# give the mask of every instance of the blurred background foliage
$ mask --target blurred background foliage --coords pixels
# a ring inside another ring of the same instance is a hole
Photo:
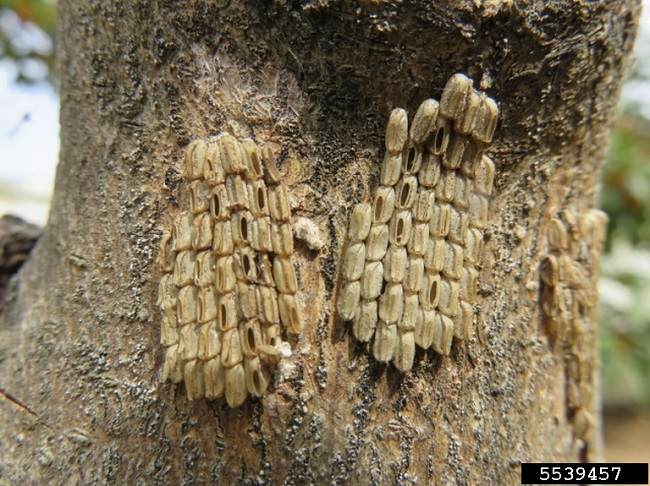
[[[56,2],[52,0],[0,0],[0,61],[11,62],[16,73],[16,81],[30,83],[46,80],[50,82],[54,82],[54,50],[53,41],[56,28]]]
[[[650,111],[638,102],[623,103],[620,116],[615,125],[607,163],[604,169],[601,202],[603,209],[610,215],[610,220],[606,251],[602,260],[600,324],[605,405],[611,409],[649,407],[650,403]],[[56,2],[52,0],[0,0],[0,64],[11,63],[16,82],[25,83],[54,82],[54,35],[56,27]],[[650,58],[638,53],[636,66],[627,85],[646,83],[645,106],[650,105],[647,86],[650,81]]]
[[[634,107],[624,105],[614,128],[607,164],[604,169],[601,205],[609,215],[610,219],[606,250],[602,260],[600,286],[600,324],[602,368],[605,406],[611,408],[650,407],[650,120]],[[634,73],[630,81],[639,80],[638,74]]]

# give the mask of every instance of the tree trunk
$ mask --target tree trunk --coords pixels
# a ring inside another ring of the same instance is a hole
[[[610,125],[636,31],[640,2],[470,2],[456,0],[441,3],[384,1],[324,2],[60,2],[61,158],[49,222],[36,249],[9,290],[0,325],[0,411],[0,478],[12,484],[281,484],[517,484],[521,461],[590,461],[599,457],[596,327],[594,293],[600,242],[580,223],[594,218],[599,176]],[[377,184],[388,114],[399,106],[413,114],[423,99],[439,97],[448,78],[461,71],[499,103],[501,115],[494,142],[488,150],[497,169],[478,281],[477,333],[472,339],[454,342],[450,356],[419,350],[412,371],[403,373],[374,359],[369,346],[358,344],[336,312],[340,259],[352,207],[370,198]],[[303,217],[317,225],[325,246],[318,250],[297,239],[295,253],[307,323],[269,392],[232,410],[223,399],[188,401],[183,386],[161,383],[160,312],[156,303],[160,271],[156,262],[161,234],[170,228],[187,196],[179,168],[188,142],[226,132],[274,147],[292,203],[292,223]],[[556,298],[589,294],[567,321]],[[568,257],[580,283],[546,268]]]

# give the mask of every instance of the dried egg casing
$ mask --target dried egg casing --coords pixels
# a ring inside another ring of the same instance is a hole
[[[487,156],[483,154],[478,164],[475,165],[474,170],[474,179],[475,177],[474,187],[475,191],[481,194],[488,196],[492,193],[493,183],[495,175],[495,166],[491,159]]]
[[[209,210],[209,196],[212,190],[204,180],[195,180],[190,183],[189,188],[190,210],[194,215]]]
[[[226,173],[233,174],[243,172],[244,168],[244,162],[241,149],[241,145],[237,139],[228,133],[223,133],[217,140],[220,152],[220,158]]]
[[[197,251],[209,249],[213,243],[213,223],[210,215],[208,212],[204,212],[197,215],[193,222],[192,237],[192,247]]]
[[[180,383],[183,379],[182,370],[181,365],[182,361],[178,352],[179,344],[175,344],[168,347],[165,352],[165,358],[162,371],[161,382],[170,381],[173,383]]]
[[[483,155],[483,150],[478,143],[470,139],[463,153],[460,167],[459,168],[461,174],[467,177],[474,177],[474,171],[475,167],[480,161]]]
[[[272,233],[272,224],[269,217],[265,216],[266,217],[259,217],[254,219],[252,223],[251,233],[251,246],[256,250],[260,252],[273,252]]]
[[[451,131],[449,136],[449,140],[445,154],[441,161],[446,169],[458,169],[461,165],[463,159],[463,155],[470,142],[467,136]]]
[[[430,239],[424,259],[424,265],[427,270],[432,273],[437,273],[443,270],[446,258],[447,246],[444,239]]]
[[[206,155],[207,145],[204,140],[194,140],[187,148],[183,163],[183,173],[184,177],[190,180],[195,180],[203,177],[203,163]]]
[[[218,185],[212,189],[209,202],[210,213],[213,218],[218,221],[227,220],[230,214],[230,204],[225,186],[223,185]]]
[[[198,354],[198,338],[199,334],[196,324],[189,324],[180,328],[180,335],[178,352],[183,361],[189,361],[197,358]]]
[[[350,221],[348,231],[348,240],[352,242],[364,241],[368,236],[372,223],[372,209],[370,205],[365,203],[360,203],[354,208],[350,217]]]
[[[203,364],[201,361],[193,360],[185,363],[183,371],[183,379],[185,383],[187,397],[190,401],[196,398],[200,398],[204,396]]]
[[[391,283],[393,282],[387,284],[385,289],[379,300],[378,313],[380,319],[385,322],[391,324],[396,323],[401,319],[403,311],[404,303],[403,286],[399,283]]]
[[[279,292],[287,294],[292,294],[296,293],[298,285],[295,270],[293,264],[289,258],[276,257],[273,262],[273,274],[276,285]],[[361,271],[363,268],[363,263],[361,265]],[[360,270],[359,277],[361,272]]]
[[[434,205],[433,210],[429,224],[430,235],[435,238],[444,238],[449,232],[451,220],[450,215],[451,207],[449,204],[436,202]]]
[[[264,362],[270,363],[274,363],[278,361],[282,357],[282,353],[277,349],[267,344],[263,343],[259,345],[259,349],[260,357]]]
[[[474,332],[473,323],[473,306],[467,302],[461,300],[459,303],[459,313],[453,318],[454,326],[454,336],[460,339],[466,340],[470,339]]]
[[[438,117],[439,105],[437,101],[432,99],[427,99],[419,106],[413,118],[410,129],[410,138],[414,143],[419,144],[423,143],[431,132]]]
[[[438,304],[440,297],[441,280],[439,275],[426,273],[424,276],[423,282],[420,288],[419,295],[419,302],[423,310],[434,310]]]
[[[238,246],[245,246],[249,244],[249,239],[252,232],[251,226],[253,219],[251,214],[247,211],[240,211],[232,214],[231,219],[231,223],[233,242]]]
[[[446,356],[450,354],[454,327],[452,319],[439,313],[436,313],[434,323],[432,346],[435,351],[440,354]]]
[[[256,286],[247,284],[243,282],[239,282],[237,285],[237,293],[239,301],[239,307],[242,317],[249,320],[256,318],[258,314],[257,295]]]
[[[465,242],[465,238],[469,230],[469,214],[466,212],[461,212],[452,206],[450,209],[450,225],[448,234],[448,238],[451,242],[463,245]]]
[[[540,278],[545,284],[553,287],[559,285],[559,268],[557,260],[553,255],[547,255],[542,258],[540,263],[539,270]]]
[[[225,386],[225,368],[222,363],[220,357],[216,357],[207,361],[204,365],[205,394],[206,398],[211,399],[216,398],[224,394]]]
[[[466,301],[471,304],[475,304],[477,300],[478,272],[474,267],[463,267],[460,280],[459,298]]]
[[[421,310],[420,316],[416,322],[414,335],[416,344],[425,350],[431,347],[433,341],[435,328],[435,320],[436,314],[435,310]]]
[[[258,346],[263,343],[262,335],[259,323],[256,319],[252,319],[245,322],[239,329],[240,334],[239,338],[244,355],[250,358],[258,355]]]
[[[207,287],[205,288],[201,288],[198,293],[197,306],[197,319],[199,323],[207,323],[217,318],[217,301],[213,287]]]
[[[453,280],[441,279],[438,286],[438,291],[439,299],[436,308],[441,313],[449,317],[454,317],[458,313],[459,293],[459,287],[458,282]]]
[[[408,260],[407,251],[403,246],[391,245],[388,250],[384,259],[384,263],[383,267],[384,271],[383,277],[385,281],[400,283],[405,277]]]
[[[164,310],[175,309],[178,296],[178,288],[174,282],[174,277],[172,274],[162,275],[159,285],[159,289],[157,303],[163,311]]]
[[[415,354],[415,339],[414,332],[410,331],[408,332],[398,333],[392,361],[396,368],[402,372],[409,371],[413,365]]]
[[[394,217],[391,219],[389,227],[389,240],[392,246],[393,245],[405,246],[409,242],[412,230],[412,216],[411,212],[407,210],[403,210],[396,213]]]
[[[263,395],[268,387],[269,379],[268,374],[261,364],[260,359],[256,357],[251,359],[246,359],[244,363],[246,387],[250,395],[259,397]]]
[[[170,346],[175,344],[179,342],[179,331],[174,317],[173,319],[169,316],[163,313],[162,319],[161,334],[160,343],[164,346]]]
[[[241,209],[249,207],[248,192],[246,184],[240,175],[231,175],[227,176],[225,185],[229,202],[231,207]]]
[[[400,179],[402,172],[402,158],[401,154],[397,155],[391,154],[387,152],[384,157],[380,173],[380,184],[383,186],[394,186]]]
[[[408,245],[408,251],[409,255],[418,256],[425,256],[430,237],[429,234],[429,227],[428,223],[416,223],[413,227]]]
[[[470,264],[479,264],[483,246],[483,232],[475,228],[470,228],[466,234],[464,256],[466,262]]]
[[[173,272],[174,268],[176,253],[174,249],[174,242],[171,233],[164,233],[161,239],[160,250],[158,259],[160,270],[165,273],[169,273]]]
[[[455,181],[455,187],[453,201],[453,205],[459,209],[464,210],[469,209],[469,197],[473,190],[473,181],[462,176],[457,174]]]
[[[236,328],[238,323],[238,316],[236,300],[234,293],[231,292],[227,294],[218,296],[217,305],[217,326],[220,331],[228,331]]]
[[[450,202],[454,199],[456,180],[456,171],[444,169],[442,170],[440,179],[436,187],[436,201],[446,202]]]
[[[389,237],[388,225],[384,224],[378,224],[371,227],[366,243],[366,259],[370,261],[377,261],[382,259],[386,253]]]
[[[419,297],[417,293],[406,292],[404,296],[404,306],[402,316],[398,324],[398,328],[400,332],[409,331],[413,331],[415,328],[420,310]]]
[[[447,249],[445,257],[445,262],[442,271],[443,275],[451,279],[460,279],[463,266],[463,246],[447,242]]]
[[[392,359],[397,341],[397,326],[394,324],[389,324],[383,321],[379,321],[375,331],[372,352],[373,350],[373,356],[379,361],[384,362],[388,362]]]
[[[276,325],[271,325],[263,328],[262,330],[264,342],[267,345],[275,348],[282,342],[280,329],[279,325],[275,324]]]
[[[193,251],[182,251],[177,254],[174,271],[174,282],[177,287],[182,287],[191,285],[193,282],[194,267],[196,259],[196,253]]]
[[[282,176],[277,167],[276,159],[270,147],[264,147],[262,150],[262,158],[264,163],[265,171],[264,175],[264,179],[267,184],[275,185],[281,183]]]
[[[368,300],[373,300],[378,298],[381,293],[383,282],[383,263],[380,261],[369,261],[365,265],[361,279],[361,298]]]
[[[387,151],[392,154],[398,154],[401,152],[408,137],[408,119],[407,112],[399,107],[391,111],[387,124],[385,140],[385,146]]]
[[[457,120],[455,127],[457,131],[463,134],[471,134],[476,124],[481,103],[481,98],[477,90],[471,89],[467,95],[465,108],[462,114]]]
[[[395,190],[391,187],[379,187],[376,192],[373,204],[373,223],[386,223],[390,220],[395,208]]]
[[[410,209],[415,203],[417,196],[418,183],[416,177],[412,176],[406,176],[400,181],[396,187],[395,192],[396,197],[395,206],[398,209]]]
[[[564,272],[564,283],[569,289],[582,290],[589,289],[591,285],[591,279],[587,271],[577,262],[571,259],[570,264]]]
[[[452,76],[447,82],[442,94],[440,104],[440,114],[445,117],[451,119],[458,119],[463,115],[465,108],[468,95],[472,89],[472,81],[463,74],[457,73]]]
[[[416,221],[421,222],[429,222],[433,211],[433,207],[435,203],[435,192],[431,190],[420,187],[413,210],[413,216]]]
[[[243,361],[244,356],[243,355],[239,331],[236,327],[225,331],[223,336],[221,356],[223,364],[226,368],[230,368]]]
[[[205,158],[204,158],[202,171],[204,178],[210,186],[216,186],[225,182],[225,171],[222,164],[218,143],[215,141],[210,141],[208,144]]]
[[[574,432],[578,438],[584,441],[588,438],[588,436],[593,429],[594,425],[594,419],[592,415],[584,408],[578,408],[575,413],[572,420]]]
[[[216,259],[214,255],[211,251],[205,251],[197,253],[193,271],[193,281],[196,286],[202,287],[206,287],[213,284],[213,280],[216,267]]]
[[[259,278],[262,285],[266,286],[275,287],[275,282],[273,276],[272,264],[268,254],[263,253],[258,255],[258,261],[257,261],[259,272]]]
[[[246,385],[245,372],[242,364],[238,364],[230,368],[225,371],[225,395],[228,405],[232,408],[237,407],[243,403],[248,394]]]
[[[261,285],[257,287],[257,304],[260,311],[259,317],[263,324],[276,324],[280,322],[280,317],[278,305],[278,296],[276,290],[271,288]]]
[[[340,289],[337,304],[337,309],[340,316],[345,320],[351,320],[354,318],[359,307],[361,288],[359,281],[348,281],[343,284]]]
[[[423,158],[423,155],[421,147],[417,145],[414,145],[411,141],[406,147],[402,155],[402,163],[403,161],[402,170],[403,174],[409,176],[417,173],[421,167]]]
[[[233,253],[234,248],[234,244],[232,232],[232,228],[230,220],[224,221],[216,221],[213,230],[213,242],[212,248],[216,255],[229,255]]]
[[[367,301],[362,301],[358,312],[354,319],[352,328],[354,336],[361,342],[368,342],[374,335],[378,320],[378,306],[376,300],[371,300]]]
[[[188,211],[179,214],[174,222],[171,235],[173,243],[173,251],[178,252],[191,249],[192,243],[192,235],[193,215]]]
[[[281,321],[286,327],[288,332],[294,334],[299,334],[303,330],[305,323],[304,315],[302,305],[298,300],[295,295],[282,293],[278,296],[279,310]]]
[[[255,250],[250,247],[243,247],[235,255],[235,271],[238,279],[244,281],[251,282],[256,282],[258,278],[257,256]]]
[[[290,219],[291,213],[288,196],[286,189],[283,185],[279,185],[275,186],[271,186],[268,190],[268,201],[271,218],[275,221],[287,221]]]
[[[412,292],[419,292],[420,289],[424,281],[424,259],[421,257],[416,257],[410,256],[405,278],[404,277],[403,284],[405,291]]]
[[[451,124],[446,118],[439,118],[438,119],[432,128],[432,131],[426,141],[427,148],[433,155],[443,155],[447,148],[451,131]],[[444,156],[443,161],[444,163]]]
[[[212,321],[202,325],[199,332],[199,343],[198,358],[204,360],[210,360],[220,355],[221,347],[221,343],[220,334],[217,329],[216,321]]]
[[[429,188],[435,188],[440,178],[441,172],[441,160],[440,156],[437,156],[427,153],[423,157],[422,165],[418,173],[418,180],[420,185]]]
[[[274,253],[284,257],[289,257],[293,252],[293,236],[291,227],[288,223],[276,224],[275,223],[271,225],[271,240]]]
[[[567,230],[565,226],[561,220],[553,218],[549,223],[547,231],[547,236],[550,250],[556,251],[563,250],[568,248],[568,239]]]
[[[247,180],[256,180],[261,178],[264,173],[262,163],[262,156],[260,151],[256,144],[250,139],[246,139],[242,141],[241,148],[243,159],[244,174]]]
[[[234,258],[230,255],[217,258],[215,269],[214,280],[217,291],[221,294],[225,294],[234,290],[236,283],[236,272]]]
[[[487,196],[474,193],[470,197],[470,203],[469,207],[470,215],[470,225],[475,228],[484,229],[487,227],[488,217],[488,200]]]
[[[342,268],[341,273],[344,279],[349,280],[359,280],[361,277],[364,269],[366,253],[366,245],[362,242],[350,243],[344,253],[342,261]]]
[[[269,214],[269,209],[267,189],[265,183],[261,180],[250,181],[247,185],[248,193],[248,200],[250,204],[250,210],[253,216],[257,218],[260,218]]]
[[[480,106],[476,116],[477,118],[472,133],[473,136],[478,140],[485,143],[489,143],[492,141],[496,128],[499,112],[498,106],[494,100],[481,93],[480,96]]]
[[[609,219],[608,215],[604,211],[597,209],[590,209],[582,218],[582,224],[580,224],[581,230],[580,230],[584,237],[593,243],[601,243],[605,241]],[[589,229],[584,228],[585,223],[589,223]]]

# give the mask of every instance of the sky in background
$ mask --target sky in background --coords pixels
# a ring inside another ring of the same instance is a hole
[[[31,222],[41,225],[46,223],[59,149],[58,96],[52,86],[45,82],[26,85],[14,82],[18,68],[14,60],[0,59],[0,215],[8,213],[16,214]],[[645,118],[650,119],[650,62],[645,62],[636,68],[647,80],[627,83],[622,94],[625,104],[634,104]],[[637,45],[637,59],[650,60],[650,0],[644,0],[644,8]],[[43,47],[43,35],[35,25],[29,25],[22,29],[20,42]],[[38,70],[40,66],[34,65],[33,69]]]

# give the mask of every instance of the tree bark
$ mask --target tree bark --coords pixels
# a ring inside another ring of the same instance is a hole
[[[636,31],[640,1],[491,2],[451,0],[442,3],[385,1],[323,2],[60,2],[61,154],[49,222],[39,243],[11,287],[0,320],[0,444],[0,478],[12,484],[417,484],[518,484],[521,461],[587,461],[599,457],[599,423],[577,432],[567,392],[566,356],[574,345],[553,336],[542,312],[539,263],[548,252],[546,227],[560,208],[581,215],[597,204],[599,174],[611,122]],[[387,116],[397,106],[412,113],[425,98],[438,98],[450,74],[464,72],[501,105],[500,123],[490,153],[498,169],[480,275],[476,338],[455,343],[449,358],[418,350],[413,370],[405,374],[375,361],[367,347],[356,342],[335,312],[339,262],[350,210],[376,187]],[[161,383],[160,313],[155,303],[160,272],[155,262],[162,229],[168,229],[184,195],[178,168],[188,142],[224,131],[281,148],[279,162],[293,201],[292,218],[305,217],[317,223],[326,246],[318,251],[296,244],[307,323],[283,377],[267,395],[231,410],[224,401],[188,400],[182,386]],[[592,366],[582,380],[597,389],[596,320],[589,310],[578,353]],[[598,418],[597,400],[581,404],[588,414]]]

